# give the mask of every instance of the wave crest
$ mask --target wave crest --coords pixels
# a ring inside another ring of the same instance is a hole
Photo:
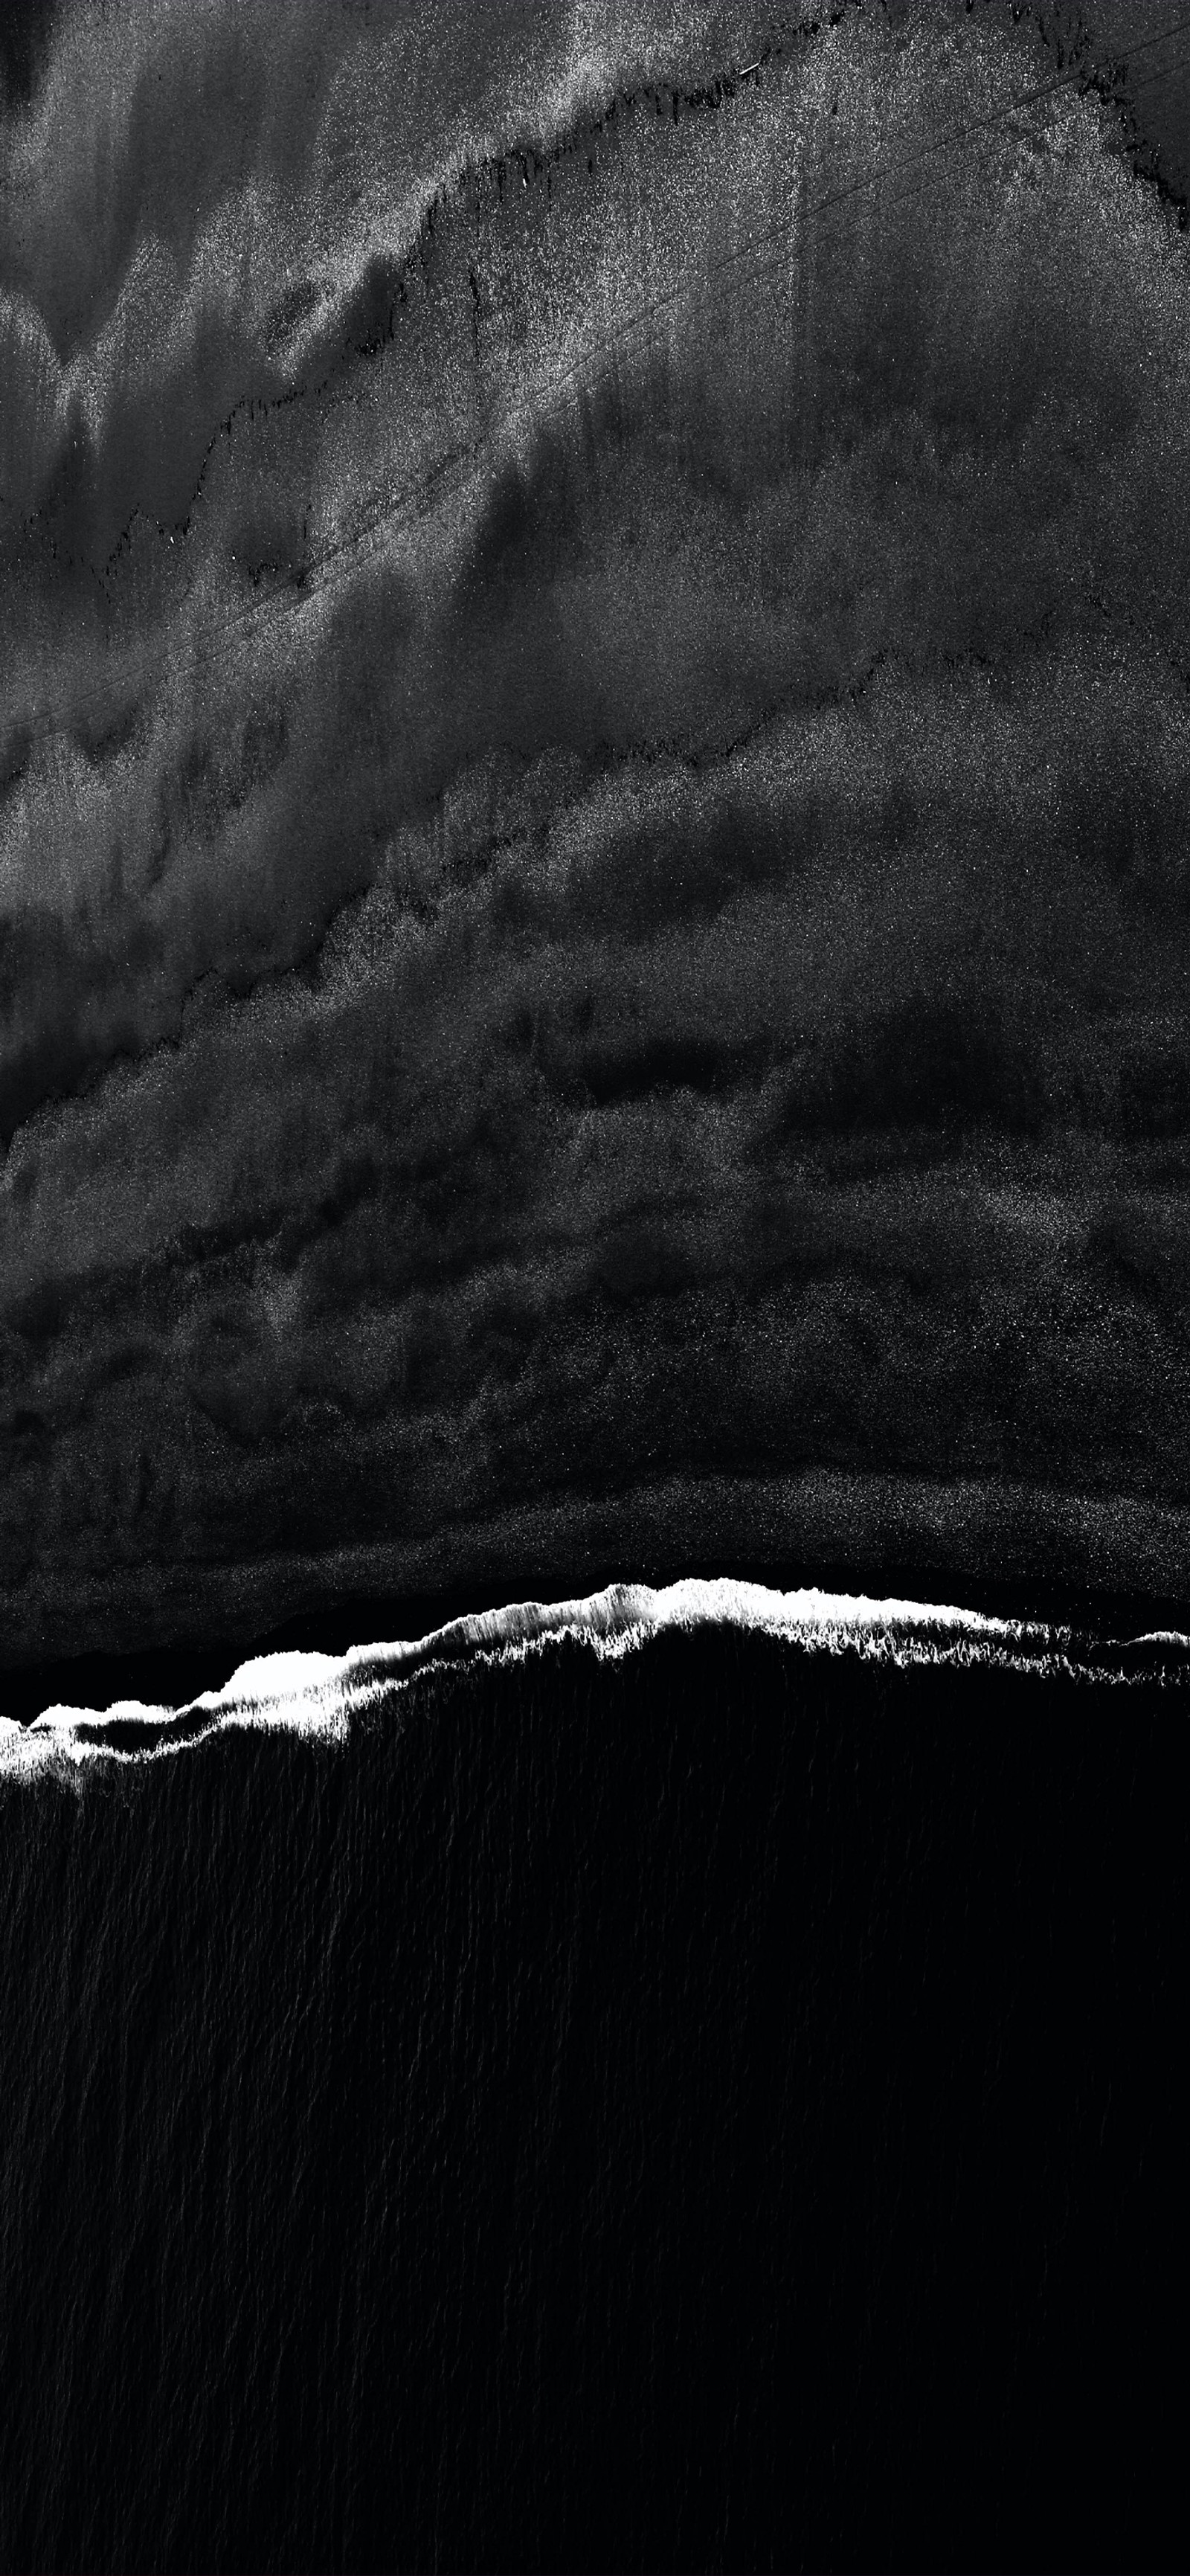
[[[618,1659],[666,1632],[710,1626],[777,1638],[806,1652],[856,1655],[898,1666],[994,1667],[1083,1681],[1183,1683],[1190,1674],[1190,1637],[1168,1628],[1121,1640],[1080,1638],[1069,1626],[998,1617],[961,1607],[803,1589],[785,1592],[735,1578],[685,1578],[662,1588],[620,1583],[584,1597],[551,1602],[528,1601],[458,1618],[416,1639],[354,1647],[342,1655],[284,1651],[251,1658],[223,1686],[176,1709],[132,1700],[115,1702],[105,1711],[55,1704],[28,1725],[0,1717],[0,1777],[33,1780],[45,1774],[78,1774],[94,1763],[136,1765],[182,1752],[227,1729],[276,1730],[331,1742],[345,1742],[354,1719],[424,1673],[452,1664],[522,1661],[568,1639],[580,1641],[602,1660]]]

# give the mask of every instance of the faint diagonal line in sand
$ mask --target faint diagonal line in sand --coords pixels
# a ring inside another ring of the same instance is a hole
[[[925,173],[913,186],[884,193],[888,205],[903,204],[929,189],[939,158],[976,134],[986,135],[1063,89],[1089,80],[1085,67],[1076,64],[978,117],[961,119],[919,151],[892,159],[800,209],[788,198],[783,213],[739,245],[641,304],[614,331],[587,342],[573,357],[554,368],[542,367],[531,383],[491,409],[475,437],[460,442],[430,468],[376,503],[349,532],[323,549],[295,586],[213,621],[206,633],[207,660],[227,645],[258,643],[364,562],[376,538],[413,534],[457,498],[501,441],[538,420],[551,395],[597,392],[625,355],[673,314],[708,312],[724,294],[767,278],[794,252],[807,249],[817,223],[908,169]],[[27,728],[35,740],[72,732],[79,719],[107,701],[107,689],[74,696],[69,720],[42,713]],[[123,661],[124,674],[141,685],[162,660],[160,642]],[[1189,12],[1158,33],[1129,48],[1129,62],[1190,30]],[[1176,56],[1137,87],[1167,76],[1178,60]]]

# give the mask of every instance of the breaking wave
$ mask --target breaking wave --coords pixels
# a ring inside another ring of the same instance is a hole
[[[531,1601],[460,1617],[416,1640],[354,1647],[340,1656],[304,1651],[276,1652],[246,1661],[224,1686],[175,1709],[126,1699],[102,1712],[58,1704],[27,1724],[0,1716],[0,1776],[30,1778],[99,1763],[138,1764],[178,1753],[226,1729],[281,1731],[335,1742],[346,1740],[353,1719],[438,1666],[526,1660],[569,1638],[585,1644],[602,1660],[620,1658],[663,1633],[712,1626],[776,1638],[804,1651],[875,1659],[901,1667],[989,1667],[1088,1682],[1184,1684],[1190,1677],[1190,1636],[1165,1628],[1114,1641],[1053,1623],[997,1617],[966,1608],[804,1589],[785,1592],[743,1580],[687,1578],[661,1588],[619,1583],[585,1597],[550,1603]]]

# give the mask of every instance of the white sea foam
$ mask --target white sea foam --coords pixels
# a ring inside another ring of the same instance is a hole
[[[714,1626],[773,1636],[812,1652],[856,1655],[901,1666],[989,1666],[1091,1681],[1190,1679],[1190,1638],[1175,1630],[1153,1630],[1119,1644],[1080,1638],[1065,1626],[996,1617],[961,1607],[802,1589],[788,1592],[730,1578],[685,1578],[663,1588],[619,1584],[588,1596],[549,1603],[533,1600],[459,1618],[417,1640],[357,1646],[338,1657],[316,1652],[282,1652],[250,1659],[223,1686],[177,1709],[134,1701],[116,1702],[104,1712],[56,1704],[28,1725],[0,1716],[0,1776],[34,1778],[49,1772],[61,1775],[96,1763],[137,1765],[179,1754],[224,1729],[276,1729],[335,1742],[346,1739],[353,1717],[409,1685],[416,1675],[457,1663],[524,1661],[567,1638],[581,1641],[602,1660],[618,1659],[665,1631]]]

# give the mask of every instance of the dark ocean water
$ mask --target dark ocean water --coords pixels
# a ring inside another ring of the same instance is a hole
[[[569,1638],[524,1659],[429,1668],[372,1702],[341,1741],[229,1730],[154,1763],[0,1783],[0,2562],[6,2570],[1182,2566],[1184,2442],[1185,1691],[1149,1679],[1114,1687],[1016,1668],[901,1668],[728,1629],[662,1635],[610,1662]]]

